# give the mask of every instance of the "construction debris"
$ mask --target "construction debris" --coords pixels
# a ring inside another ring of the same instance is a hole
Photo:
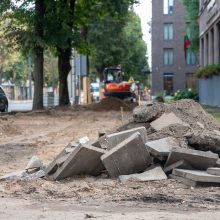
[[[151,164],[152,160],[140,134],[140,133],[136,132],[116,146],[102,156],[101,159],[106,169],[111,177],[117,177],[121,175],[126,175],[141,172],[144,170]]]
[[[92,175],[96,176],[99,175],[104,168],[100,158],[105,152],[105,150],[97,148],[92,146],[87,146],[81,145],[77,147],[71,152],[69,154],[63,155],[63,153],[57,157],[47,169],[46,172],[47,176],[54,180],[60,180],[74,175],[85,174]]]
[[[137,132],[139,132],[141,136],[144,143],[146,142],[146,128],[144,127],[140,127],[136,128],[120,132],[111,134],[106,136],[102,138],[101,139],[100,143],[102,148],[105,149],[110,150],[116,146],[120,143],[125,140],[133,134]]]
[[[53,180],[59,180],[77,175],[89,175],[96,176],[105,171],[110,177],[119,177],[120,181],[125,182],[131,179],[138,181],[165,180],[167,178],[166,173],[170,177],[178,180],[187,185],[192,186],[220,184],[220,168],[215,168],[220,166],[219,153],[220,155],[220,127],[211,116],[206,113],[199,104],[191,100],[182,100],[168,104],[163,103],[150,105],[142,105],[135,108],[133,112],[133,120],[111,132],[103,130],[99,132],[99,137],[95,140],[91,141],[86,137],[70,142],[54,160],[47,167],[45,173],[42,169],[42,164],[37,158],[33,157],[29,163],[26,169],[38,168],[30,173],[25,170],[4,176],[0,180],[9,179],[31,180],[43,177],[46,172],[46,176]]]
[[[191,170],[178,169],[174,169],[172,173],[171,177],[184,182],[187,185],[191,186],[206,185],[206,186],[211,185],[216,185],[220,186],[220,176],[213,175],[209,174],[205,171]]]
[[[32,169],[42,168],[43,167],[43,163],[42,162],[37,156],[33,156],[28,163],[25,169],[27,170]]]
[[[213,167],[209,167],[207,170],[207,172],[208,174],[220,176],[220,168]]]
[[[172,137],[167,137],[165,138],[153,141],[148,142],[145,144],[152,156],[153,155],[155,157],[168,157],[168,156],[172,149],[176,147],[180,147],[177,139],[176,139]]]
[[[184,160],[190,165],[194,168],[200,170],[205,170],[209,167],[213,167],[215,165],[218,158],[218,154],[215,154],[211,152],[206,152],[189,149],[178,148],[174,148],[169,155],[165,165],[165,167],[167,167],[171,165],[180,160]]]
[[[123,175],[119,176],[119,180],[122,182],[125,182],[132,179],[133,180],[143,182],[147,181],[160,180],[166,180],[167,178],[166,174],[164,172],[160,166],[153,166],[149,168],[144,172],[139,174]]]
[[[189,163],[184,160],[179,160],[181,161],[178,161],[164,168],[164,172],[167,173],[171,173],[173,169],[177,168],[184,169],[192,169],[192,167]]]

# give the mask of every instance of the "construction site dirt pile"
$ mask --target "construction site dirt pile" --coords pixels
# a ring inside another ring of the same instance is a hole
[[[109,97],[109,98],[102,99],[100,102],[91,104],[87,106],[88,111],[89,110],[98,111],[120,111],[122,107],[123,109],[123,111],[132,111],[135,106],[136,108],[137,104],[135,103],[129,102],[122,100],[118,98],[113,97]]]

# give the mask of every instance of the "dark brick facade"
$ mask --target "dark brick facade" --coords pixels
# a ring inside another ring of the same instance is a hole
[[[196,65],[187,65],[185,60],[184,49],[184,38],[186,31],[186,12],[184,7],[180,0],[174,0],[174,6],[172,15],[163,15],[163,0],[152,0],[152,92],[154,96],[155,93],[164,91],[164,73],[173,73],[173,86],[174,92],[180,89],[186,89],[186,73],[194,73],[196,69]],[[174,54],[173,66],[164,66],[164,48],[173,48]],[[164,40],[164,23],[173,23],[174,36],[173,40]]]

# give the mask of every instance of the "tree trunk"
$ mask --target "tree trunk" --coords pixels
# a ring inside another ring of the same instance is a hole
[[[35,82],[34,91],[33,110],[38,110],[43,109],[43,76],[44,56],[44,49],[42,46],[38,45],[34,48],[35,57],[34,60],[34,84]],[[35,31],[36,37],[40,38],[38,39],[43,39],[43,35],[44,27],[43,29],[44,11],[44,0],[35,0]]]
[[[67,81],[68,75],[71,69],[70,61],[71,55],[71,49],[59,49],[58,52],[58,62],[59,80],[59,105],[62,106],[68,105],[70,104],[68,88],[68,83]]]
[[[3,73],[3,69],[1,65],[0,67],[0,86],[2,83]]]
[[[43,109],[43,73],[44,57],[43,52],[44,54],[44,49],[40,47],[36,47],[38,48],[35,48],[35,52],[34,69],[34,95],[33,106],[33,110],[38,110]]]

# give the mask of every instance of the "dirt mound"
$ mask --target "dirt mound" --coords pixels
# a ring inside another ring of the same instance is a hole
[[[135,103],[130,103],[122,100],[118,98],[112,97],[111,98],[107,98],[103,99],[98,103],[94,103],[90,105],[89,105],[86,107],[90,110],[97,111],[120,111],[122,106],[123,108],[123,110],[126,111],[132,111],[133,109],[136,105]]]
[[[168,112],[172,112],[184,122],[190,125],[191,128],[196,129],[205,129],[209,130],[220,129],[220,125],[214,120],[213,116],[206,112],[199,103],[189,99],[184,99],[186,100],[182,100],[174,102],[170,104],[165,104],[165,112],[170,113]]]

